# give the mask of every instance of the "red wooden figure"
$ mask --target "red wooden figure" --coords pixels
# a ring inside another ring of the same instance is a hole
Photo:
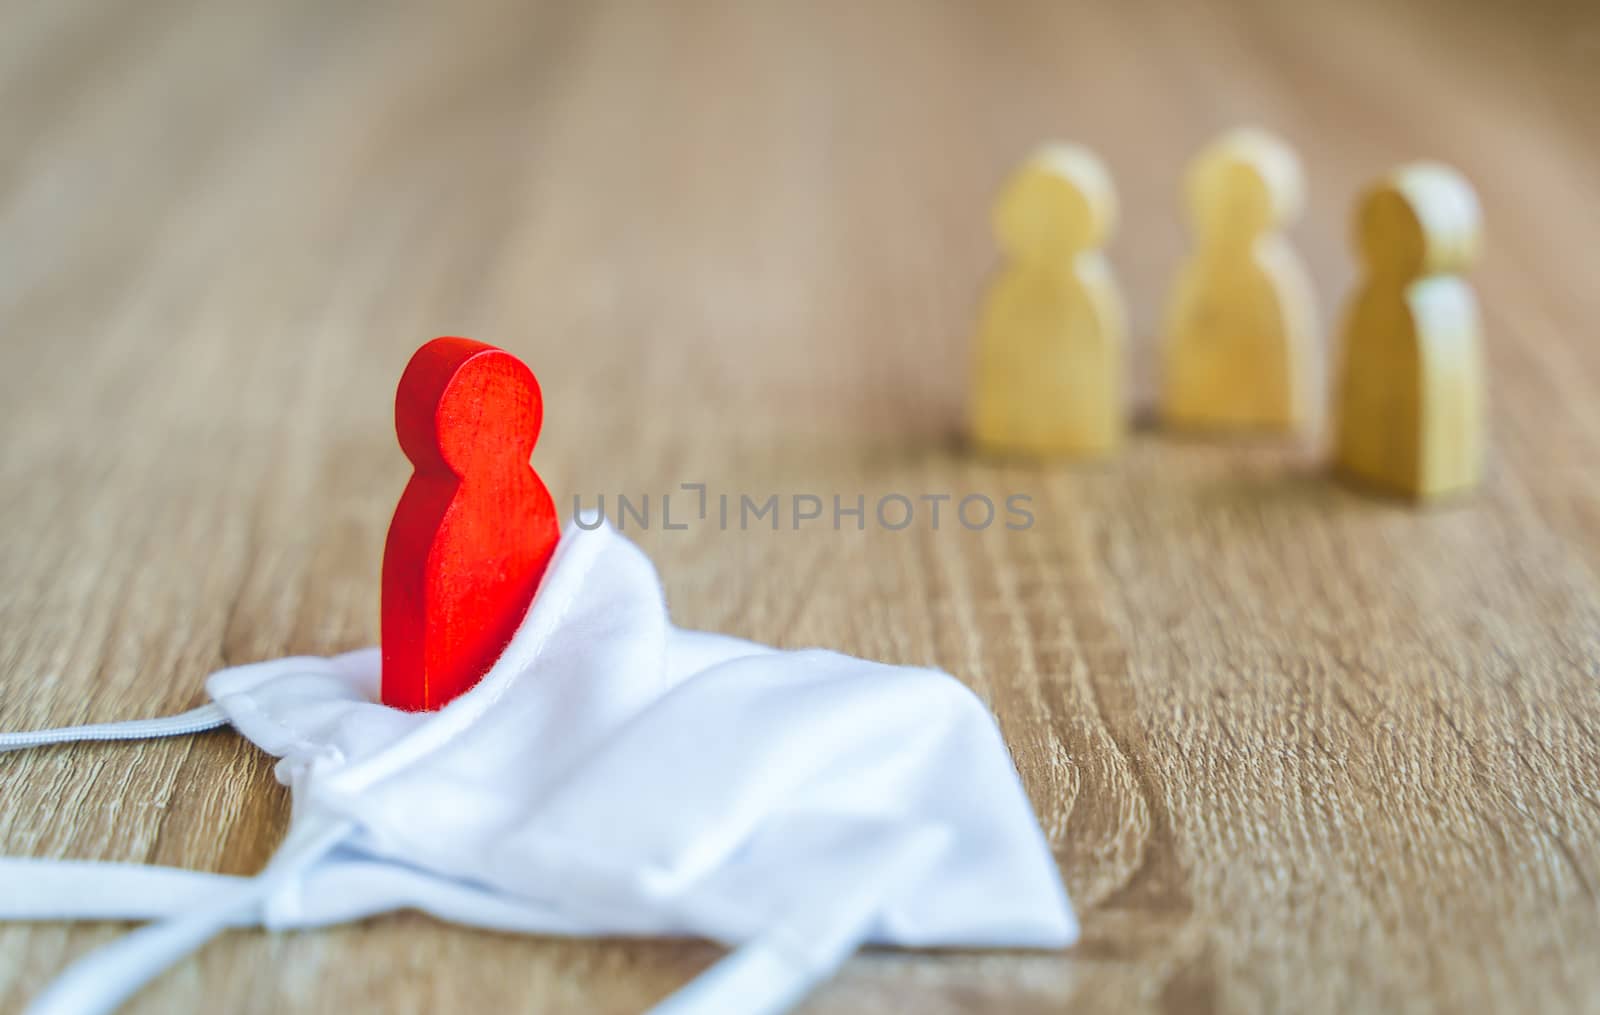
[[[543,409],[540,389],[532,370],[508,352],[469,339],[445,337],[427,343],[414,354],[399,383],[396,399],[396,427],[400,446],[415,468],[399,502],[387,536],[382,573],[382,700],[389,706],[413,711],[439,708],[474,685],[502,652],[524,616],[560,537],[554,502],[529,461],[540,430]]]

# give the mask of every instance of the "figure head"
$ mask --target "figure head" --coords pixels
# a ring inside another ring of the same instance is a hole
[[[443,466],[460,477],[500,463],[527,464],[538,437],[542,418],[542,395],[532,371],[516,357],[496,347],[464,338],[437,338],[415,352],[402,377],[396,395],[396,427],[401,448],[419,469]]]
[[[1238,128],[1223,135],[1206,147],[1191,164],[1186,179],[1186,197],[1193,225],[1199,235],[1213,242],[1230,238],[1251,239],[1294,220],[1300,213],[1304,198],[1304,179],[1298,158],[1290,147],[1274,135],[1257,128]]]
[[[1463,271],[1474,261],[1481,238],[1481,213],[1476,195],[1468,182],[1455,170],[1439,163],[1415,163],[1401,167],[1373,187],[1361,203],[1356,224],[1358,249],[1371,274],[1407,278]]]
[[[994,209],[993,223],[999,245],[1010,257],[1020,260],[1061,259],[1103,244],[1112,230],[1118,206],[1114,189],[1103,163],[1089,150],[1078,145],[1053,144],[1040,149],[1023,164],[1006,185]]]

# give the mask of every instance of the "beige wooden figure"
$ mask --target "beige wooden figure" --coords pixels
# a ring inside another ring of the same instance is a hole
[[[1279,229],[1299,215],[1304,187],[1298,158],[1288,145],[1265,131],[1246,127],[1229,132],[1208,146],[1191,164],[1186,179],[1186,196],[1198,249],[1180,273],[1170,305],[1164,333],[1162,414],[1166,422],[1179,428],[1293,430],[1307,422],[1316,384],[1314,296],[1305,269]]]
[[[1007,183],[994,209],[993,226],[1008,261],[990,287],[980,319],[972,410],[973,443],[986,452],[1037,457],[1093,457],[1107,454],[1119,447],[1125,428],[1124,379],[1125,312],[1117,286],[1100,247],[1111,233],[1117,202],[1108,172],[1094,153],[1075,145],[1055,144],[1037,151]]]
[[[1458,274],[1474,260],[1482,233],[1479,206],[1470,184],[1453,169],[1439,164],[1421,163],[1402,167],[1372,189],[1362,203],[1357,220],[1359,247],[1367,274],[1348,311],[1344,334],[1345,357],[1337,398],[1336,466],[1343,475],[1362,486],[1421,500],[1462,493],[1480,482],[1483,456],[1483,382],[1479,316],[1472,288]]]

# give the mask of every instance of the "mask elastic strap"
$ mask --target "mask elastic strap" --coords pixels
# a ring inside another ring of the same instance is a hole
[[[0,752],[56,744],[84,741],[107,741],[158,738],[196,733],[226,725],[230,720],[217,704],[209,704],[177,715],[159,718],[83,725],[31,731],[0,733]]]
[[[867,938],[889,900],[924,880],[951,843],[946,830],[921,826],[886,828],[880,825],[847,832],[833,855],[852,858],[841,863],[829,892],[816,897],[740,946],[651,1010],[649,1015],[715,1015],[734,1011],[751,1015],[776,1015],[797,1005],[815,986],[831,977]],[[699,899],[698,904],[718,908],[718,900]]]
[[[160,866],[98,861],[53,860],[19,857],[0,857],[0,921],[110,920],[115,921],[148,921],[171,917],[201,905],[223,892],[244,882],[247,878]]]
[[[228,926],[254,921],[262,903],[281,885],[324,856],[350,833],[350,823],[310,817],[296,825],[266,868],[254,878],[230,878],[196,872],[115,864],[0,858],[0,884],[8,888],[0,917],[30,919],[121,916],[132,919],[166,916],[87,955],[60,973],[26,1010],[31,1015],[85,1015],[110,1011],[152,978]],[[192,734],[229,724],[227,713],[213,703],[174,716],[0,734],[0,752],[64,743],[147,739]]]
[[[0,920],[109,919],[145,920],[163,917],[182,911],[241,879],[192,871],[134,864],[0,857]],[[0,752],[76,742],[130,740],[177,736],[206,731],[229,723],[227,715],[214,703],[173,716],[28,731],[0,733]]]
[[[328,854],[352,833],[353,823],[311,814],[292,826],[288,836],[261,874],[228,885],[189,911],[132,932],[72,963],[28,1006],[27,1015],[100,1015],[111,1011],[166,968],[192,952],[226,927],[253,921],[261,906],[279,889]]]

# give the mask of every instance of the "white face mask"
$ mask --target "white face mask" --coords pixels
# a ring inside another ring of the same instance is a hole
[[[280,760],[276,775],[292,789],[293,817],[286,841],[261,875],[239,879],[166,869],[18,859],[0,861],[0,919],[151,919],[154,923],[77,962],[35,1002],[35,1012],[105,1011],[225,926],[305,927],[340,922],[399,908],[418,908],[449,921],[504,930],[571,935],[693,935],[735,946],[731,954],[659,1007],[662,1012],[782,1011],[862,945],[1063,948],[1078,932],[1057,870],[991,715],[963,685],[939,671],[882,665],[820,650],[783,652],[728,637],[673,628],[648,558],[607,525],[593,530],[570,528],[518,633],[481,684],[435,713],[405,713],[377,704],[379,652],[285,659],[223,670],[206,682],[215,704],[178,718],[0,737],[0,750],[62,740],[182,734],[226,722]]]

